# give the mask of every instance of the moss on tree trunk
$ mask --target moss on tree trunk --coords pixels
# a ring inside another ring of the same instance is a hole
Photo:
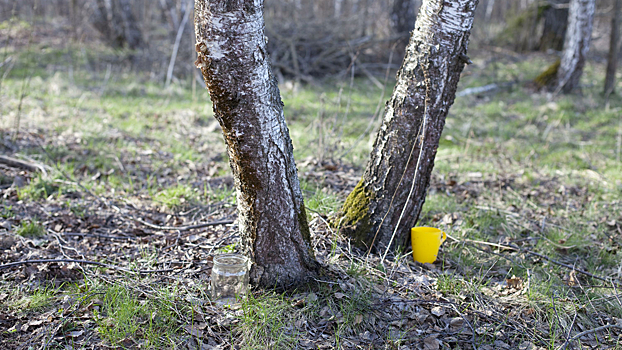
[[[354,242],[360,245],[370,246],[372,242],[369,239],[368,234],[372,227],[370,222],[369,207],[370,200],[372,199],[372,193],[364,188],[364,180],[360,180],[358,184],[346,199],[341,212],[339,225],[343,233],[355,239]]]

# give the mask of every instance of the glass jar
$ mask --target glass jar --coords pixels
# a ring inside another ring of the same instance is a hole
[[[221,254],[214,257],[210,283],[211,291],[211,301],[219,305],[234,304],[248,292],[249,284],[249,259],[243,255],[237,254]]]

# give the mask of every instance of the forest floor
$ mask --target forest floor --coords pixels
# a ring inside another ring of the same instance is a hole
[[[305,198],[316,256],[327,272],[317,283],[297,291],[254,290],[240,305],[224,308],[211,304],[207,291],[213,255],[238,249],[235,197],[223,142],[205,90],[190,80],[175,82],[166,89],[148,77],[132,73],[123,52],[104,52],[48,40],[44,43],[22,41],[22,46],[0,49],[0,154],[24,161],[29,169],[0,161],[0,348],[5,349],[426,349],[622,349],[622,250],[622,98],[615,94],[607,104],[601,93],[605,65],[591,62],[586,68],[580,93],[569,96],[553,96],[534,91],[528,82],[556,58],[537,54],[524,56],[492,48],[481,48],[463,74],[458,91],[500,82],[502,88],[476,94],[459,94],[449,114],[439,150],[428,197],[418,225],[440,227],[449,234],[436,263],[422,265],[414,262],[408,248],[381,262],[378,256],[356,249],[328,223],[360,178],[392,81],[383,89],[362,78],[327,81],[317,86],[281,85],[281,90]]]

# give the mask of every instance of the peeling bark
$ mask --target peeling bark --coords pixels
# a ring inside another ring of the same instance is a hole
[[[283,106],[278,88],[269,64],[264,33],[263,0],[196,0],[195,5],[195,26],[198,58],[195,64],[201,70],[212,100],[215,116],[222,128],[237,192],[239,222],[243,251],[253,262],[251,281],[259,286],[288,288],[308,281],[318,268],[313,254],[303,200],[293,156],[293,148],[283,113]]]
[[[574,88],[578,86],[580,78],[582,74],[590,44],[595,7],[595,0],[570,0],[568,24],[560,66],[558,70],[556,92],[570,93]]]
[[[379,131],[365,172],[359,185],[349,196],[342,210],[341,222],[342,232],[353,237],[357,243],[378,250],[408,243],[410,229],[416,222],[424,202],[435,157],[447,113],[454,100],[457,84],[465,64],[469,61],[466,55],[468,40],[478,0],[428,0],[423,2],[401,67],[397,76],[397,84],[386,106],[382,125]]]

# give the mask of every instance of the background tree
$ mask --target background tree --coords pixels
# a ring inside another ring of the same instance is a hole
[[[416,16],[416,3],[412,0],[394,0],[392,8],[391,17],[391,21],[394,32],[398,34],[404,34],[410,32],[414,27]]]
[[[619,29],[620,12],[621,0],[614,0],[614,7],[612,16],[610,37],[609,52],[607,59],[607,65],[605,81],[604,92],[607,99],[614,90],[615,88],[615,75],[617,68],[618,54],[620,45],[619,40],[620,36]]]
[[[590,44],[595,7],[595,0],[573,0],[570,2],[568,27],[565,39],[563,52],[557,75],[556,92],[570,93],[578,84],[582,74]]]
[[[441,134],[449,108],[454,100],[456,88],[465,63],[469,61],[466,55],[468,40],[478,0],[442,1],[428,0],[423,2],[401,67],[397,76],[397,83],[391,98],[387,103],[382,124],[374,144],[370,159],[360,182],[346,200],[342,209],[341,226],[344,232],[354,238],[359,244],[382,249],[407,243],[409,235],[409,230],[416,222],[422,208]]]
[[[539,44],[539,50],[544,51],[551,49],[559,51],[563,50],[563,45],[567,28],[568,18],[568,10],[569,0],[549,0],[544,6],[542,15],[544,18],[544,22]]]
[[[208,87],[215,115],[221,126],[228,152],[238,198],[238,219],[243,249],[253,262],[251,278],[254,283],[269,287],[287,287],[307,281],[317,268],[310,242],[310,235],[303,200],[293,156],[293,148],[284,117],[280,94],[270,66],[264,33],[263,1],[251,0],[197,0],[195,4],[195,25],[198,57],[195,64],[201,71]]]
[[[112,47],[121,48],[126,46],[131,49],[139,48],[143,43],[143,36],[135,16],[132,11],[132,7],[129,0],[93,0],[91,4],[92,8],[91,22],[96,29],[102,34],[102,38],[108,42]]]

